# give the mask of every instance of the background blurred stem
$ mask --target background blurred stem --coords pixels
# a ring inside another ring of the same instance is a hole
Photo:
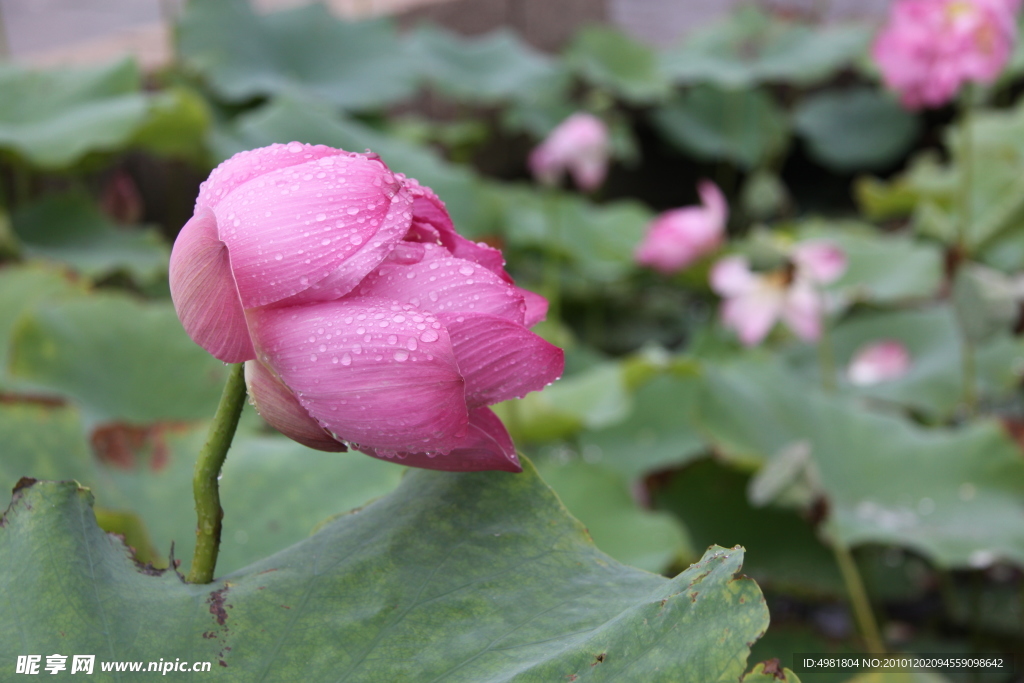
[[[544,285],[549,301],[548,320],[561,320],[560,302],[561,298],[561,232],[561,221],[557,190],[553,188],[544,188],[543,193],[543,200],[547,216],[550,221],[551,234],[554,239],[554,249],[550,244],[544,253]]]
[[[819,366],[819,371],[821,375],[823,389],[829,393],[834,393],[837,389],[835,360],[832,346],[830,333],[827,321],[823,321],[821,334],[817,346]]]
[[[197,460],[193,478],[193,488],[197,517],[196,544],[188,579],[192,583],[210,583],[213,579],[220,543],[223,513],[220,503],[219,490],[219,479],[222,467],[235,433],[246,395],[246,386],[244,380],[244,364],[239,363],[232,366],[207,438]]]
[[[876,620],[861,577],[858,569],[850,551],[837,540],[832,540],[831,545],[845,584],[852,609],[862,637],[869,652],[877,654],[885,654],[885,649]]]
[[[953,265],[950,277],[955,279],[961,261],[969,256],[968,237],[972,221],[973,163],[973,136],[971,128],[972,90],[969,84],[964,90],[960,103],[961,107],[959,124],[961,139],[960,212]],[[953,300],[953,308],[962,339],[961,352],[961,368],[963,384],[963,399],[968,415],[975,415],[977,407],[975,346],[963,314],[954,295]]]

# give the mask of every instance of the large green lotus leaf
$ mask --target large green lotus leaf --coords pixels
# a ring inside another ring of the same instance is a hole
[[[170,249],[156,231],[149,228],[125,228],[113,224],[83,192],[50,195],[17,211],[13,217],[13,226],[26,256],[50,260],[65,264],[88,278],[95,279],[120,271],[128,273],[141,281],[151,281],[166,272]]]
[[[479,206],[477,180],[467,168],[448,163],[431,150],[377,131],[359,122],[339,116],[330,107],[288,98],[277,98],[266,105],[239,117],[228,129],[215,136],[213,147],[217,158],[225,159],[237,152],[274,143],[286,143],[294,140],[314,144],[323,144],[353,151],[373,150],[393,169],[414,178],[433,189],[443,200],[460,230],[478,220]]]
[[[760,82],[780,82],[806,86],[827,79],[839,70],[849,65],[864,51],[872,35],[868,27],[852,25],[814,26],[774,18],[768,13],[752,5],[746,5],[723,20],[691,35],[681,46],[663,53],[661,58],[664,71],[680,84],[711,83],[730,88],[750,87]]]
[[[522,399],[514,399],[495,405],[494,409],[504,422],[514,439],[530,442],[543,442],[572,436],[585,427],[597,429],[622,421],[630,413],[631,397],[626,386],[622,365],[614,362],[605,362],[574,375],[563,378],[542,392],[532,392]]]
[[[666,373],[656,377],[638,389],[633,397],[632,411],[624,421],[603,428],[584,431],[579,435],[581,446],[588,459],[633,479],[655,471],[685,464],[706,450],[705,442],[693,428],[691,416],[699,388],[698,379],[689,377],[681,378]]]
[[[394,493],[328,524],[311,538],[209,585],[187,585],[170,571],[156,577],[138,570],[119,541],[101,532],[91,515],[91,494],[72,482],[38,482],[18,490],[0,528],[0,581],[7,618],[0,623],[0,655],[7,661],[26,653],[97,653],[97,670],[104,660],[155,661],[159,658],[214,662],[211,679],[226,681],[294,681],[297,670],[305,680],[498,681],[571,680],[711,683],[737,680],[744,673],[750,645],[764,632],[769,618],[759,590],[752,580],[738,577],[743,551],[715,548],[698,563],[671,581],[618,563],[597,550],[528,464],[523,474],[490,473],[468,474],[410,471]]]
[[[693,464],[674,475],[666,487],[656,492],[655,497],[658,509],[669,510],[679,517],[689,532],[694,546],[700,548],[717,543],[717,539],[745,546],[749,554],[744,571],[765,588],[812,597],[836,598],[844,595],[844,586],[832,553],[817,537],[812,526],[795,511],[772,507],[755,508],[748,501],[749,476],[710,460],[704,460]],[[709,509],[714,509],[716,514],[707,514]]]
[[[244,101],[259,97],[281,95],[311,97],[350,109],[384,106],[413,95],[416,71],[398,40],[391,23],[386,20],[347,22],[334,18],[323,4],[313,4],[258,16],[245,0],[193,1],[187,4],[178,26],[178,49],[184,63],[205,77],[219,96],[231,101]]]
[[[195,91],[181,86],[169,88],[154,94],[150,102],[150,112],[144,123],[134,134],[132,144],[163,156],[183,158],[203,165],[207,162],[206,136],[211,123],[211,115],[206,101]]]
[[[634,270],[633,251],[641,239],[652,217],[651,211],[636,201],[620,201],[599,205],[592,204],[576,194],[549,192],[539,193],[531,188],[509,186],[492,189],[492,193],[499,208],[498,229],[510,245],[559,253],[561,258],[573,267],[574,273],[588,281],[614,282],[622,279]]]
[[[591,26],[580,31],[569,46],[565,54],[568,64],[586,80],[592,84],[606,88],[629,102],[640,104],[649,103],[665,98],[670,93],[670,83],[662,71],[655,54],[650,47],[631,38],[620,31],[606,26]]]
[[[708,367],[706,388],[698,404],[697,424],[724,456],[752,463],[772,461],[791,451],[795,444],[806,443],[820,488],[828,498],[830,514],[826,529],[840,542],[850,546],[868,543],[893,544],[909,548],[945,567],[986,566],[1000,558],[1024,564],[1024,511],[1019,504],[1024,491],[1024,457],[998,424],[988,421],[971,422],[957,429],[927,429],[894,416],[871,413],[849,399],[827,395],[795,379],[774,364],[759,359]]]
[[[0,486],[5,490],[12,488],[23,477],[58,479],[74,479],[85,482],[93,481],[95,469],[78,412],[72,407],[52,406],[29,403],[13,403],[0,403],[0,441],[3,445],[0,457]]]
[[[39,71],[28,70],[10,63],[0,65],[0,148],[12,151],[30,164],[47,169],[58,169],[72,165],[89,152],[117,150],[126,144],[147,115],[148,105],[146,97],[140,92],[140,75],[136,63],[127,59],[106,66]]]
[[[784,151],[789,137],[788,123],[784,114],[768,93],[762,89],[726,90],[711,86],[701,85],[687,90],[652,112],[652,121],[667,141],[682,151],[703,160],[726,160],[748,168],[756,167],[776,157]]]
[[[852,386],[842,378],[843,390],[853,394],[916,409],[935,419],[944,419],[953,414],[963,402],[962,336],[954,313],[948,306],[938,306],[930,308],[866,313],[852,317],[836,326],[831,335],[833,351],[840,370],[847,368],[854,355],[868,344],[885,340],[896,340],[903,344],[910,354],[911,364],[907,373],[901,377],[867,386]],[[1024,365],[1024,343],[1004,333],[996,336],[978,347],[975,353],[977,390],[986,398],[999,398],[1009,395],[1019,383],[1020,373]],[[808,368],[814,368],[816,355],[812,349],[805,349],[796,360]]]
[[[336,454],[312,450],[278,435],[261,434],[241,428],[231,447],[222,472],[221,501],[225,514],[218,568],[221,573],[229,573],[283,549],[304,538],[323,520],[354,508],[395,489],[405,468],[354,452]],[[193,470],[196,458],[208,432],[206,422],[190,428],[157,433],[152,445],[140,452],[140,464],[131,470],[104,466],[93,479],[79,480],[92,487],[99,505],[107,509],[132,510],[142,518],[158,551],[166,556],[173,541],[176,558],[191,558],[194,548],[195,513],[191,503]]]
[[[538,469],[545,482],[553,488],[570,513],[582,522],[599,548],[621,562],[653,572],[662,572],[681,560],[697,557],[678,519],[667,513],[644,509],[638,505],[631,494],[630,481],[620,474],[577,459],[562,462],[550,458],[538,463]]]
[[[9,489],[22,477],[76,480],[92,489],[99,507],[108,512],[129,513],[142,522],[157,556],[166,561],[173,542],[177,559],[192,557],[196,519],[192,503],[192,475],[196,457],[207,435],[207,424],[155,427],[145,431],[114,427],[104,438],[93,437],[93,450],[86,441],[86,431],[78,411],[72,407],[17,403],[0,404],[0,443],[5,444],[0,462],[0,486]],[[314,451],[281,436],[263,434],[248,425],[262,423],[248,414],[234,441],[223,471],[221,498],[225,512],[223,538],[218,566],[223,573],[232,572],[303,539],[324,519],[347,511],[395,489],[405,468],[357,453],[331,454]],[[107,461],[116,460],[123,464],[113,465],[92,456],[95,448]],[[280,490],[281,481],[289,482],[288,489]]]
[[[944,280],[944,267],[942,251],[937,245],[907,236],[881,235],[874,226],[854,221],[828,222],[810,221],[801,228],[801,237],[808,239],[825,239],[842,248],[847,258],[846,271],[828,288],[847,300],[888,304],[930,299],[936,295]]]
[[[793,116],[795,130],[806,138],[812,156],[829,169],[844,172],[889,166],[904,156],[920,133],[920,122],[918,117],[904,109],[891,93],[865,87],[845,90],[829,90],[812,95],[801,102]]]
[[[426,24],[421,26],[410,36],[408,48],[422,76],[438,90],[459,100],[491,103],[520,97],[523,91],[531,89],[551,75],[554,68],[549,59],[526,44],[515,33],[502,29],[474,38],[465,38],[441,28]]]
[[[134,423],[202,419],[214,414],[225,376],[224,366],[187,337],[170,302],[143,303],[130,297],[111,293],[60,303],[43,303],[22,314],[15,327],[9,353],[9,375],[15,380],[51,394],[68,397],[80,404],[88,423],[119,421]]]
[[[9,355],[9,346],[18,322],[22,316],[40,302],[50,300],[59,300],[83,295],[85,290],[81,283],[74,282],[64,271],[34,263],[23,265],[9,265],[0,269],[0,385],[6,389],[12,389],[12,380],[8,377]]]

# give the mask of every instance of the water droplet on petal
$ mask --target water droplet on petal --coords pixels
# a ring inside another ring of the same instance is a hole
[[[394,356],[395,360],[399,362],[403,362],[407,360],[409,356],[408,352],[401,350],[395,352]]]
[[[425,330],[420,336],[420,341],[427,343],[433,342],[437,340],[439,335],[435,331],[431,330]]]
[[[349,366],[351,364],[352,360],[351,356],[347,353],[345,353],[342,358],[341,360],[341,364],[345,366]]]

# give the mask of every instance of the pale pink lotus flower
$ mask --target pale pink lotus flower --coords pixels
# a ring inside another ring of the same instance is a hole
[[[410,466],[456,471],[521,469],[508,433],[488,405],[543,388],[562,373],[563,353],[527,329],[546,314],[546,299],[515,287],[498,250],[460,237],[440,199],[430,189],[387,168],[376,156],[293,143],[244,152],[219,166],[201,188],[194,216],[180,233],[172,252],[170,272],[172,299],[191,338],[224,362],[246,362],[246,378],[251,397],[266,420],[286,435],[315,449],[339,451],[349,447]]]
[[[596,190],[603,182],[608,170],[610,150],[609,132],[603,121],[595,116],[584,112],[579,112],[570,116],[554,129],[542,143],[533,150],[529,158],[529,163],[532,173],[542,184],[552,186],[557,185],[566,171],[571,173],[577,186],[586,191]]]
[[[741,342],[747,346],[758,345],[765,337],[780,318],[801,340],[814,341],[820,337],[824,305],[820,286],[833,282],[842,275],[846,267],[846,256],[840,248],[826,241],[809,241],[795,245],[789,254],[790,263],[786,268],[763,274],[753,272],[744,256],[729,256],[716,263],[710,274],[710,284],[713,290],[725,299],[721,311],[723,324],[736,332]]]
[[[888,339],[867,344],[861,347],[853,356],[847,368],[847,377],[852,384],[860,386],[869,386],[900,378],[909,371],[911,364],[911,357],[906,347],[899,341]]]
[[[965,82],[992,83],[1011,57],[1016,39],[1017,27],[1015,15],[1020,5],[1019,0],[897,0],[892,6],[888,22],[877,37],[871,53],[881,70],[886,86],[900,95],[902,103],[909,109],[943,106],[953,98]]]
[[[718,186],[709,181],[703,181],[697,186],[703,206],[689,206],[664,212],[653,220],[644,239],[635,251],[634,256],[637,263],[648,266],[667,274],[678,272],[719,247],[725,235],[725,227],[728,215],[728,205]]]

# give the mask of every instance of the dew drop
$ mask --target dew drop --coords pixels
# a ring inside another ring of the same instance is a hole
[[[439,335],[435,331],[431,330],[425,330],[420,336],[420,341],[427,343],[433,342],[437,340]]]
[[[395,360],[399,362],[403,362],[408,359],[409,355],[407,351],[400,350],[395,352],[394,356]]]
[[[396,335],[390,335],[387,340],[388,345],[393,345],[397,343],[398,339]]]
[[[274,258],[276,259],[274,260],[280,261],[283,259],[283,255],[281,253],[277,253]]]
[[[354,245],[360,245],[363,240],[362,236],[358,234],[353,234],[350,238],[350,243]]]
[[[345,366],[347,366],[351,365],[352,360],[351,356],[347,353],[346,353],[342,356],[341,360],[341,364]]]
[[[326,214],[322,213],[318,214],[317,213],[316,220],[319,222],[324,221],[326,218]]]

